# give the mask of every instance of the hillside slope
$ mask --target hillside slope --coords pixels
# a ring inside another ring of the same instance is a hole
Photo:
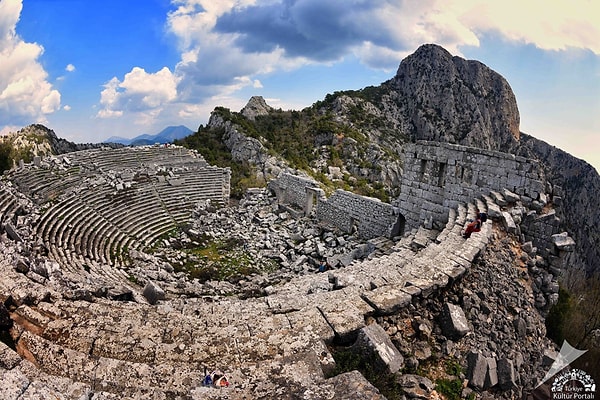
[[[66,153],[105,146],[116,148],[123,145],[113,143],[107,144],[77,144],[58,137],[54,131],[40,124],[32,124],[17,131],[4,136],[0,136],[0,170],[10,169],[18,164],[20,160],[27,162],[31,162],[36,155],[41,157]]]

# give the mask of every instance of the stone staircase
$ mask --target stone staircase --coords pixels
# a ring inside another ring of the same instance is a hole
[[[485,222],[481,231],[464,240],[461,234],[467,220],[490,208],[491,198],[485,197],[448,211],[448,222],[441,232],[423,229],[391,246],[387,243],[380,256],[354,262],[347,267],[326,272],[300,276],[286,283],[268,288],[267,296],[242,300],[231,297],[177,298],[151,305],[96,299],[92,302],[66,300],[49,279],[46,285],[38,284],[12,269],[10,250],[1,243],[2,271],[10,280],[0,285],[0,299],[13,305],[12,315],[18,326],[19,336],[12,349],[0,342],[0,399],[56,398],[61,399],[171,399],[350,398],[382,398],[361,375],[353,372],[326,379],[325,371],[330,371],[334,362],[327,345],[352,343],[368,317],[393,314],[414,301],[428,296],[460,279],[492,237],[492,221]],[[201,382],[205,369],[219,368],[226,372],[233,385],[225,389],[202,387]],[[104,279],[121,280],[120,276],[104,276]]]

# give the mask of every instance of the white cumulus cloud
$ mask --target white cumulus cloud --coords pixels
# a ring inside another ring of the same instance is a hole
[[[5,124],[21,125],[33,122],[45,122],[45,115],[50,114],[60,109],[61,94],[48,82],[48,75],[38,60],[44,50],[42,46],[36,43],[27,43],[16,34],[16,27],[22,8],[22,2],[18,0],[0,0],[0,121]]]
[[[75,71],[76,68],[75,67],[73,64],[68,64],[65,68],[65,69],[67,72],[71,72]]]
[[[125,75],[122,81],[115,77],[105,84],[101,94],[100,102],[103,108],[98,112],[97,116],[101,118],[121,117],[125,111],[136,112],[146,112],[163,106],[176,99],[177,95],[177,78],[166,66],[155,73],[147,73],[143,68],[135,67]]]
[[[182,53],[182,59],[177,71],[185,82],[200,86],[238,84],[240,79],[277,70],[298,68],[309,63],[334,63],[351,54],[373,68],[392,69],[397,67],[402,58],[424,43],[438,43],[454,54],[460,54],[460,46],[478,46],[482,34],[497,34],[517,43],[530,43],[542,49],[585,48],[600,54],[600,13],[595,12],[593,2],[589,0],[574,0],[570,2],[558,2],[509,0],[502,2],[492,2],[481,0],[425,0],[417,2],[403,2],[395,0],[354,1],[351,6],[343,0],[229,0],[216,2],[212,0],[174,0],[178,8],[168,15],[167,28],[178,38]]]
[[[459,18],[465,25],[476,32],[495,31],[512,41],[532,44],[541,49],[548,50],[564,50],[570,48],[588,49],[600,56],[600,15],[597,2],[590,0],[555,1],[543,1],[539,0],[531,1],[507,0],[500,2],[476,1],[465,2],[469,5],[463,8],[463,15]],[[455,3],[462,4],[461,0]]]
[[[262,89],[265,75],[278,71],[289,71],[311,64],[333,64],[353,56],[369,67],[391,71],[397,68],[402,59],[424,43],[440,44],[454,54],[460,55],[462,46],[479,46],[484,35],[493,35],[518,44],[532,44],[541,49],[583,48],[600,54],[600,15],[592,10],[593,4],[588,0],[574,0],[570,2],[518,1],[492,2],[484,0],[423,0],[415,3],[396,0],[357,0],[350,2],[341,0],[170,0],[175,8],[167,15],[166,30],[176,38],[180,57],[179,62],[156,72],[148,72],[137,66],[122,77],[114,77],[105,84],[100,96],[98,118],[130,117],[140,124],[172,117],[190,118],[219,104],[234,107],[245,100],[237,99],[236,94],[247,88]]]

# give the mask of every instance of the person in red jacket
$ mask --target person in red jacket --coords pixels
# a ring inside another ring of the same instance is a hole
[[[469,238],[473,232],[480,232],[482,223],[480,216],[478,215],[477,219],[468,224],[463,235],[464,238]]]

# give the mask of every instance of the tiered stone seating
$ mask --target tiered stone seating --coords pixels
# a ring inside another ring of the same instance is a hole
[[[26,169],[14,175],[14,181],[20,191],[26,194],[36,202],[40,203],[57,198],[68,189],[76,185],[82,180],[82,176],[78,167],[73,167],[66,170],[56,170],[41,168],[34,168]]]
[[[163,182],[155,182],[155,187],[160,198],[166,208],[175,220],[179,223],[185,222],[189,217],[189,210],[194,208],[198,201],[207,199],[221,204],[223,200],[223,172],[220,168],[207,167],[204,168],[179,172],[177,178],[184,181],[185,185],[172,185],[166,180]]]
[[[83,269],[91,274],[102,274],[106,266],[121,267],[128,262],[127,251],[131,249],[145,249],[178,225],[186,222],[199,200],[206,199],[222,202],[227,193],[223,189],[224,170],[208,166],[201,156],[192,151],[177,147],[152,146],[148,147],[113,149],[97,149],[72,153],[60,157],[62,164],[72,166],[67,170],[31,167],[13,173],[12,178],[22,191],[41,202],[49,200],[53,201],[43,214],[37,228],[38,233],[49,248],[51,257],[75,274]],[[149,179],[128,181],[129,188],[117,190],[115,180],[124,175],[124,170],[130,180],[137,170],[149,175]],[[159,183],[152,175],[158,172],[171,174],[173,178],[187,183],[171,187],[168,182]]]
[[[344,316],[347,317],[348,312],[356,314],[352,319],[360,325],[361,318],[370,313],[385,314],[394,313],[411,301],[414,296],[429,296],[432,292],[449,284],[462,276],[473,260],[485,246],[491,234],[491,223],[484,224],[481,232],[473,234],[470,239],[464,239],[461,235],[468,217],[474,218],[478,212],[486,210],[471,203],[465,206],[461,205],[454,211],[449,212],[448,223],[435,239],[419,250],[410,245],[414,237],[407,238],[396,247],[396,252],[377,258],[354,263],[348,267],[315,277],[299,278],[280,288],[266,300],[275,312],[286,312],[316,307],[323,312],[323,305],[338,304],[343,301],[353,304]],[[332,324],[337,335],[343,338],[357,328],[354,324],[336,326]],[[331,281],[335,290],[327,291]],[[319,290],[323,292],[310,294]]]

